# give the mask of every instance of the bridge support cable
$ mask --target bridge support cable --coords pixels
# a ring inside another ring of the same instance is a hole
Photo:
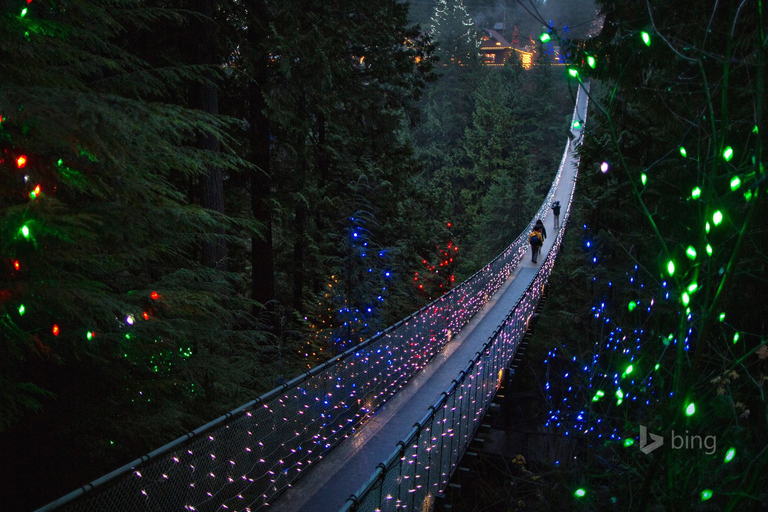
[[[505,283],[528,251],[527,234],[536,218],[545,216],[562,176],[569,143],[551,189],[528,229],[497,257],[458,286],[391,327],[308,372],[184,436],[43,507],[36,512],[56,510],[79,511],[217,511],[221,510],[254,511],[267,508],[275,499],[359,427],[413,377],[457,334]],[[369,510],[362,505],[378,493],[380,503],[394,499],[415,504],[423,498],[419,487],[400,498],[403,482],[421,480],[425,474],[440,485],[447,480],[476,430],[476,422],[481,418],[496,378],[496,365],[510,361],[515,343],[508,341],[497,346],[489,344],[434,407],[427,417],[440,418],[440,422],[421,426],[403,442],[399,452],[386,461],[352,510]],[[543,286],[552,264],[553,249],[530,286]],[[505,340],[512,340],[522,326],[517,318],[498,335]],[[521,300],[523,310],[537,293],[534,289]],[[434,495],[432,483],[424,487],[426,495]],[[431,452],[440,437],[440,451]],[[569,211],[566,206],[563,219],[564,224]]]

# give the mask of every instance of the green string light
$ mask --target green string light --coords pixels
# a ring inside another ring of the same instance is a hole
[[[643,41],[645,45],[649,47],[651,44],[651,40],[650,36],[646,31],[642,31],[641,34],[642,41]]]
[[[635,301],[630,301],[628,304],[628,309],[630,312],[634,310],[636,308],[637,304]]]
[[[737,176],[736,176],[731,179],[730,183],[730,187],[732,191],[734,191],[738,189],[741,185],[741,181],[739,177]]]
[[[701,191],[700,187],[696,186],[692,191],[691,195],[693,199],[696,199],[700,197],[701,195]]]
[[[646,184],[647,180],[647,176],[644,172],[642,175],[641,173],[641,182],[643,186]]]
[[[27,7],[23,8],[20,14],[20,17],[25,17],[28,11]]]
[[[748,190],[744,193],[745,201],[748,202],[752,199],[753,195],[753,194],[751,190]]]
[[[713,495],[713,491],[710,489],[706,489],[701,492],[701,501],[706,501],[710,499]]]
[[[695,292],[698,287],[696,282],[692,283],[688,286],[687,290],[691,293]]]
[[[660,366],[661,365],[657,363],[656,365],[655,363],[654,369],[655,371],[659,370]]]
[[[692,246],[688,246],[686,250],[686,254],[688,258],[692,260],[696,259],[697,255],[697,253],[696,249]]]
[[[623,443],[625,447],[629,447],[633,445],[634,443],[634,439],[630,438],[626,438]]]
[[[714,225],[717,226],[722,222],[723,216],[720,210],[714,212],[713,217],[712,217]]]
[[[760,133],[759,132],[758,126],[756,124],[753,128],[752,132],[756,134]]]
[[[540,40],[544,43],[546,43],[550,41],[551,39],[550,35],[547,33],[542,33],[540,36]]]
[[[726,316],[724,312],[721,312],[719,315],[718,320],[721,322],[723,322]]]
[[[589,67],[594,69],[596,66],[596,59],[595,57],[590,55],[590,56],[587,57],[587,62],[589,66]]]
[[[578,71],[578,70],[574,68],[570,68],[569,67],[568,72],[573,78],[578,77],[579,72]]]
[[[707,244],[706,249],[707,254],[710,256],[713,254],[713,249],[711,245],[709,244]]]
[[[634,368],[632,364],[630,364],[626,369],[624,372],[624,375],[628,375],[632,373]]]
[[[585,496],[586,495],[586,491],[582,488],[578,488],[574,493],[574,494],[577,498],[581,498]]]
[[[675,266],[674,261],[670,260],[667,264],[667,270],[670,276],[674,275],[675,271]]]
[[[707,221],[705,225],[705,232],[708,233],[710,232],[711,228],[710,223]]]
[[[687,292],[683,292],[683,293],[681,296],[682,303],[687,306],[688,305],[690,301],[690,297],[688,293]]]
[[[724,459],[724,463],[728,463],[732,461],[735,456],[735,448],[730,448],[726,453]]]
[[[679,149],[680,154],[683,158],[687,158],[687,153],[686,149],[682,146],[680,146]]]
[[[727,146],[723,151],[723,157],[726,162],[730,161],[733,157],[733,150],[731,146]]]
[[[688,404],[685,410],[686,416],[692,416],[696,411],[695,404],[693,403],[689,403],[691,404]]]
[[[579,129],[581,126],[581,122],[578,120],[577,120],[573,122],[573,128],[575,129]]]
[[[29,238],[30,234],[30,231],[27,225],[24,225],[20,230],[20,232],[24,238]]]
[[[596,402],[600,400],[605,394],[602,390],[598,390],[595,395],[592,399],[593,402]]]
[[[25,312],[25,307],[22,303],[18,308],[18,310],[19,316],[23,316]]]
[[[740,337],[740,333],[739,332],[735,332],[733,336],[733,344],[735,344],[739,341]]]

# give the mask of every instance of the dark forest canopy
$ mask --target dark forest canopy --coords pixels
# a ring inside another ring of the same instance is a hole
[[[238,3],[204,0],[191,3],[120,1],[27,2],[7,0],[0,6],[0,168],[2,277],[0,281],[0,380],[4,505],[10,510],[28,510],[67,492],[241,404],[391,323],[453,286],[456,279],[432,279],[424,290],[414,285],[412,276],[437,262],[446,244],[462,244],[454,269],[460,280],[511,240],[555,171],[569,108],[569,95],[553,71],[524,72],[514,65],[491,72],[476,65],[434,73],[434,40],[407,22],[407,5],[392,1],[309,3],[300,1]],[[451,138],[439,136],[439,120],[453,110],[440,96],[456,92],[468,109],[452,122]],[[535,95],[549,114],[538,122],[522,124],[536,107],[520,98]],[[486,240],[484,225],[510,220],[502,236]],[[521,149],[555,142],[555,147],[524,156]],[[491,139],[500,159],[490,159],[483,147]],[[496,122],[511,134],[508,140],[493,135]],[[449,148],[450,162],[436,156],[441,147]]]

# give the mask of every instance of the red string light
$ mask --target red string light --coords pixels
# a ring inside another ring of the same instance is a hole
[[[60,331],[58,325],[54,324],[52,330],[52,332],[54,336],[58,336]]]
[[[150,295],[151,299],[156,300],[160,297],[159,296],[158,292],[154,291],[152,291]]]
[[[145,310],[143,313],[143,317],[145,320],[149,320],[149,315]]]
[[[27,161],[27,157],[24,155],[20,155],[16,160],[17,167],[20,169],[24,167],[26,165]]]
[[[16,271],[20,270],[20,262],[18,260],[14,260],[14,267]]]

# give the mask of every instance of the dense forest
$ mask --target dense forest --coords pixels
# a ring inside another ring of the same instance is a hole
[[[540,66],[525,72],[516,61],[500,69],[483,68],[477,57],[477,29],[463,8],[442,17],[437,2],[420,25],[399,2],[230,2],[211,0],[183,2],[9,0],[0,3],[0,180],[2,236],[0,418],[4,510],[31,510],[197,427],[361,341],[453,287],[508,244],[528,222],[555,174],[574,94],[544,55]],[[462,24],[465,58],[453,63],[447,49],[456,23]]]
[[[356,344],[445,292],[486,263],[519,234],[541,202],[559,163],[578,81],[591,80],[591,111],[581,150],[581,168],[573,213],[530,358],[546,410],[535,430],[571,443],[577,457],[499,473],[500,487],[469,499],[468,511],[491,505],[499,510],[732,510],[765,508],[768,422],[765,393],[768,371],[765,322],[766,226],[763,158],[766,25],[760,2],[625,2],[437,0],[277,1],[1,0],[0,15],[0,442],[3,510],[31,510],[199,426]],[[479,30],[499,24],[535,48],[535,66],[484,66],[479,55]],[[674,450],[669,431],[716,440],[714,450]],[[648,454],[638,449],[640,428],[666,437],[668,445]],[[556,65],[540,33],[554,40],[570,66]]]

